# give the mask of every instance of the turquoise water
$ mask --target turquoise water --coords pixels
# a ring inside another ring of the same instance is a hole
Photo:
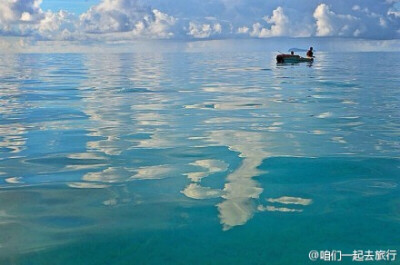
[[[276,65],[273,53],[182,53],[157,54],[28,54],[0,55],[0,264],[46,265],[61,264],[274,264],[308,264],[310,250],[342,250],[345,254],[357,250],[400,250],[400,136],[400,53],[356,53],[336,54],[319,52],[313,64]],[[349,257],[340,264],[353,264]]]

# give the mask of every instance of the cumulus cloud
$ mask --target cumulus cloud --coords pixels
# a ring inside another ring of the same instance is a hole
[[[253,36],[263,37],[278,36],[288,35],[288,32],[290,28],[290,24],[289,19],[285,14],[282,7],[279,6],[277,9],[273,10],[272,14],[273,15],[269,17],[265,17],[264,20],[272,26],[268,29],[269,28],[261,28],[261,27],[260,23],[254,24],[253,26],[253,30],[251,34]]]
[[[78,16],[64,10],[50,11],[44,11],[40,8],[42,0],[2,0],[0,7],[0,36],[30,36],[36,39],[57,40],[125,40],[145,38],[150,39],[182,38],[197,39],[246,37],[255,38],[263,38],[284,36],[295,37],[321,36],[366,38],[375,39],[395,39],[400,37],[400,13],[398,1],[388,0],[384,1],[372,0],[337,1],[331,0],[294,0],[290,1],[278,0],[265,1],[261,0],[236,0],[232,1],[224,0],[205,1],[201,0],[190,0],[171,2],[160,0],[102,0]]]
[[[49,11],[45,13],[44,17],[39,21],[37,28],[37,32],[41,38],[55,40],[64,40],[77,38],[79,36],[75,33],[77,32],[76,17],[72,14],[65,11],[61,10],[55,13]]]
[[[242,34],[247,34],[248,33],[250,29],[248,27],[244,26],[243,27],[239,27],[237,31],[237,33]]]
[[[22,22],[34,22],[41,19],[43,15],[40,8],[41,0],[27,0],[23,1],[7,0],[3,0],[0,6],[0,21],[3,26],[9,26],[13,23]]]
[[[394,19],[391,12],[394,8],[390,8],[385,12],[378,13],[365,6],[355,5],[345,14],[338,13],[332,10],[332,7],[326,4],[319,4],[312,15],[316,21],[317,30],[316,31],[316,36],[337,36],[352,37],[375,38],[395,38],[399,36],[397,30],[399,26],[399,19]]]
[[[98,33],[119,32],[130,31],[136,28],[138,22],[140,22],[149,11],[138,6],[137,1],[121,0],[104,0],[96,5],[91,7],[87,12],[83,13],[80,17],[80,21],[84,31],[91,33]]]
[[[78,16],[63,10],[56,12],[49,11],[45,12],[40,8],[41,0],[6,0],[6,2],[0,6],[0,32],[3,35],[26,36],[34,36],[40,39],[60,40],[61,39],[97,39],[96,34],[102,34],[106,35],[106,39],[159,38],[171,38],[174,34],[170,29],[176,22],[175,18],[156,9],[152,9],[139,4],[133,0],[102,0],[99,4],[92,6],[89,10]]]
[[[381,4],[378,9],[376,6],[366,6],[361,3],[357,4],[338,5],[332,4],[322,3],[316,5],[314,9],[302,12],[298,9],[286,6],[279,6],[272,11],[272,14],[264,16],[263,20],[258,21],[250,26],[242,26],[237,28],[237,33],[242,34],[247,34],[252,37],[263,38],[280,36],[299,37],[321,36],[322,37],[330,36],[335,37],[354,37],[380,39],[387,39],[399,37],[399,32],[400,18],[398,9],[388,4]]]
[[[86,12],[81,15],[79,19],[82,30],[87,33],[95,33],[99,34],[106,33],[129,33],[133,36],[148,36],[158,38],[165,38],[173,36],[173,33],[169,31],[170,27],[174,25],[177,20],[173,17],[168,15],[156,9],[151,10],[149,7],[145,7],[132,0],[104,0],[98,4],[92,7]]]
[[[253,37],[262,38],[283,36],[300,37],[307,37],[312,35],[314,28],[313,21],[308,17],[301,14],[295,10],[289,8],[285,9],[280,6],[273,10],[271,16],[266,16],[262,19],[264,20],[263,24],[259,22],[252,24],[252,30],[248,33]],[[266,23],[266,26],[262,25]]]
[[[336,14],[335,12],[331,11],[329,6],[325,4],[320,4],[315,10],[313,15],[316,20],[317,29],[316,34],[318,36],[332,36],[336,35],[343,36],[347,36],[351,34],[355,35],[359,35],[360,29],[356,28],[358,18],[353,16],[349,15]]]
[[[41,0],[5,0],[5,3],[0,4],[0,35],[23,36],[33,36],[39,39],[63,40],[73,38],[72,34],[76,31],[76,17],[71,13],[61,10],[57,12],[50,12],[52,11],[45,12],[40,8]]]
[[[79,17],[80,26],[83,32],[91,34],[102,34],[113,33],[115,38],[132,38],[139,37],[162,38],[168,38],[173,36],[174,34],[170,29],[176,22],[175,18],[164,13],[156,9],[151,9],[138,4],[138,2],[133,0],[102,0],[99,4],[92,7],[86,12]]]
[[[31,29],[30,25],[38,23],[45,16],[40,8],[41,0],[3,0],[0,6],[0,31],[4,34],[20,34],[22,35],[31,33]]]
[[[397,10],[393,8],[389,9],[387,13],[389,16],[393,16],[395,18],[400,18],[400,10]]]
[[[213,24],[214,25],[208,24],[199,24],[195,22],[190,22],[189,25],[188,35],[193,37],[202,39],[204,38],[208,38],[211,36],[217,35],[222,33],[222,28],[221,24],[217,23]]]

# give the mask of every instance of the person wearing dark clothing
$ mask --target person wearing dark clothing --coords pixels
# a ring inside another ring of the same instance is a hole
[[[311,48],[308,50],[306,55],[308,56],[306,57],[313,57],[313,47],[309,47]]]

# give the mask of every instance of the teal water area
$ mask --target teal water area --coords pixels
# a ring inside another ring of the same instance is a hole
[[[355,250],[400,250],[400,103],[400,53],[318,53],[314,63],[276,65],[273,53],[181,53],[139,54],[28,54],[0,55],[0,264],[30,265],[161,264],[326,264],[321,260],[310,262],[309,251],[338,250],[350,255]],[[343,257],[341,264],[354,264],[351,257]],[[387,264],[375,261],[368,264]],[[398,264],[398,258],[389,264]]]

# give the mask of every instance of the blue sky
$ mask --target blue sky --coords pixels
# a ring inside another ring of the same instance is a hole
[[[73,13],[80,14],[85,12],[92,6],[98,3],[100,1],[96,0],[44,0],[41,5],[42,9],[46,11],[47,10],[51,10],[54,12],[56,12],[60,10],[65,10]]]
[[[0,11],[0,38],[18,37],[38,41],[81,41],[116,42],[131,40],[155,40],[164,39],[187,40],[242,39],[263,39],[280,37],[303,38],[319,38],[323,37],[380,40],[400,40],[400,0],[267,0],[101,0],[1,0]]]

